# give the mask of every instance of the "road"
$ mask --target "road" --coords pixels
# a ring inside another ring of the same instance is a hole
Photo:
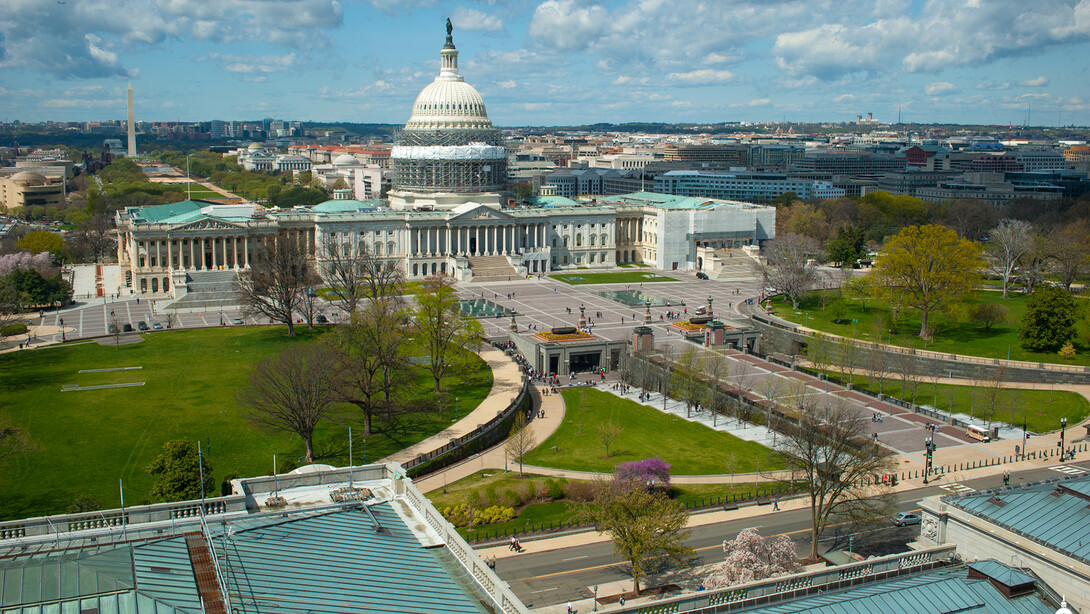
[[[611,543],[601,543],[537,552],[540,542],[524,541],[527,553],[498,560],[496,572],[529,608],[534,608],[591,598],[595,584],[600,587],[599,597],[609,594],[602,587],[624,581],[628,591],[631,587],[628,565],[613,556]],[[763,536],[786,534],[794,540],[803,556],[809,552],[809,509],[804,509],[770,513],[770,508],[762,507],[755,517],[693,528],[688,544],[696,550],[696,556],[689,561],[691,568],[722,561],[721,545],[724,539],[732,539],[744,528],[758,527]],[[866,556],[898,553],[919,534],[919,526],[897,528],[883,521],[869,531],[855,534],[852,545],[854,551]],[[897,494],[898,509],[909,511],[919,509],[919,501],[928,496],[950,493],[950,489],[937,486]],[[649,573],[643,586],[655,586],[670,582],[680,583],[692,575],[665,566]],[[1060,477],[1064,475],[1047,467],[1012,474],[1011,485]],[[846,527],[830,527],[823,538],[823,549],[848,549]],[[964,481],[960,486],[963,492],[997,487],[1002,484],[999,476]],[[1090,460],[1067,464],[1090,472]]]

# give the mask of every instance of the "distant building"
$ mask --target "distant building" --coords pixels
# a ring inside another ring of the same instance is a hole
[[[916,196],[923,200],[937,202],[967,198],[975,198],[999,207],[1003,206],[1018,198],[1029,198],[1039,200],[1053,200],[1063,197],[1064,187],[1050,182],[1028,181],[1009,181],[1005,174],[997,173],[968,173],[939,182],[935,187],[921,187],[916,190]]]
[[[62,207],[65,203],[65,183],[63,174],[50,178],[43,174],[29,170],[23,170],[10,175],[0,175],[0,209],[12,209],[17,207],[46,206]]]
[[[693,196],[752,202],[768,201],[789,192],[804,200],[815,198],[833,198],[845,195],[845,190],[834,188],[831,183],[789,178],[785,175],[748,173],[716,173],[696,171],[671,171],[655,178],[655,192],[685,196]]]
[[[689,162],[714,163],[724,166],[746,166],[748,157],[749,147],[742,144],[714,145],[680,144],[678,145],[668,145],[665,151],[664,160],[670,162]]]
[[[877,190],[896,195],[904,195],[915,196],[918,188],[935,187],[942,181],[950,178],[953,174],[949,172],[929,172],[920,170],[884,174],[877,181]]]
[[[1040,151],[1020,151],[1016,152],[1015,157],[1021,165],[1021,170],[1029,172],[1037,171],[1068,170],[1072,168],[1070,164],[1060,152],[1052,150],[1042,150]]]
[[[864,152],[810,152],[793,164],[788,173],[792,176],[802,176],[815,179],[832,180],[834,175],[855,176],[876,176],[889,172],[900,172],[906,170],[907,164],[904,158],[886,154],[875,154]]]
[[[937,154],[951,151],[944,147],[936,145],[915,145],[906,149],[903,153],[907,165],[911,167],[924,167],[929,159]]]

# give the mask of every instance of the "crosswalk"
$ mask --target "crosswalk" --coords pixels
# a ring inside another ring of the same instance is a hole
[[[1087,470],[1083,468],[1078,466],[1068,465],[1059,465],[1057,466],[1049,467],[1049,469],[1062,473],[1070,475],[1074,475],[1081,474],[1087,472]]]
[[[976,490],[972,488],[963,484],[958,483],[954,482],[956,483],[945,484],[939,487],[942,489],[952,493],[959,494],[974,492]]]

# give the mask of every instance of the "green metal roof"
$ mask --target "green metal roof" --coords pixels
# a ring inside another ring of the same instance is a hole
[[[527,199],[529,203],[536,206],[549,207],[567,207],[580,206],[584,203],[562,196],[554,195],[546,195],[544,196],[537,196]]]
[[[617,205],[621,204],[654,206],[665,209],[689,209],[708,208],[725,203],[719,200],[703,197],[693,197],[673,195],[650,192],[636,192],[630,194],[602,197],[598,198],[599,202],[612,205]]]
[[[1086,539],[1090,532],[1090,507],[1086,504],[1090,494],[1090,475],[1051,483],[1044,483],[1017,487],[1006,490],[979,492],[963,496],[943,497],[944,502],[1039,541],[1052,548],[1086,560],[1090,559],[1090,540]]]
[[[367,201],[351,200],[333,200],[328,200],[312,207],[310,211],[321,213],[348,213],[360,211],[370,211],[376,209],[382,201],[376,200]]]
[[[444,548],[424,548],[388,502],[369,507],[385,530],[377,533],[369,516],[362,509],[348,509],[264,523],[245,528],[251,521],[241,520],[225,542],[215,537],[222,568],[226,574],[231,608],[240,613],[276,612],[288,614],[314,612],[362,613],[413,612],[487,612],[478,602],[485,599]]]
[[[163,222],[169,218],[185,214],[191,214],[195,212],[199,212],[201,208],[212,203],[206,203],[190,200],[176,202],[158,206],[147,207],[143,207],[133,212],[132,216],[134,220],[150,223],[159,223]]]
[[[1007,598],[986,579],[968,579],[968,567],[959,565],[931,572],[871,583],[852,589],[824,593],[799,599],[782,601],[774,605],[741,609],[740,612],[767,614],[865,614],[876,613],[921,614],[1053,614],[1054,609],[1040,599],[1036,591],[1019,597]]]

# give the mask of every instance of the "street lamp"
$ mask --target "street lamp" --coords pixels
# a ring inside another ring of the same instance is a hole
[[[186,154],[187,170],[187,200],[191,200],[191,190],[190,169],[190,165],[189,161],[191,154]]]
[[[932,468],[933,458],[933,454],[936,448],[933,437],[929,436],[925,440],[925,473],[923,481],[924,485],[928,483],[928,477]]]
[[[459,400],[456,396],[455,401],[455,410],[456,416],[455,420],[456,422],[459,418],[459,411],[458,402]]]
[[[1065,443],[1065,432],[1067,421],[1067,417],[1062,417],[1060,421],[1061,423],[1061,438],[1059,444],[1060,449],[1061,461],[1065,460],[1064,459]]]

